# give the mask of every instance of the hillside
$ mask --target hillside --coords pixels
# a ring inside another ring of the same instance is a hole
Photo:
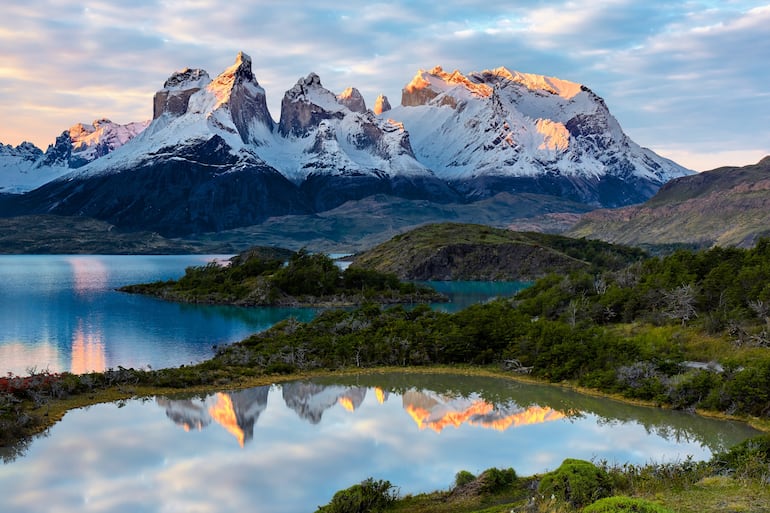
[[[446,223],[428,225],[397,236],[390,240],[356,256],[351,267],[360,267],[396,274],[400,279],[423,280],[497,280],[501,281],[530,280],[543,276],[551,272],[568,272],[576,270],[590,270],[598,267],[615,269],[645,256],[641,250],[616,246],[596,241],[578,240],[556,235],[517,232],[480,225]]]
[[[236,250],[229,244],[216,241],[193,241],[166,238],[156,233],[145,231],[127,232],[119,229],[109,223],[85,217],[74,217],[47,215],[32,215],[6,218],[0,218],[0,254],[175,254],[232,253]]]
[[[743,167],[724,167],[694,175],[675,179],[663,186],[655,196],[642,205],[610,210],[597,210],[584,215],[579,223],[564,234],[571,236],[590,238],[633,245],[682,243],[710,247],[714,245],[748,247],[754,244],[759,237],[770,235],[770,155],[756,164]]]

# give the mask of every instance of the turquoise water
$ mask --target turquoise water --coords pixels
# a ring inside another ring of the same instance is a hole
[[[219,257],[215,255],[161,256],[96,256],[0,255],[0,373],[27,374],[29,369],[83,373],[119,367],[156,368],[199,362],[214,355],[213,346],[234,342],[290,316],[307,321],[316,314],[313,309],[269,308],[252,309],[207,305],[184,305],[118,292],[114,289],[126,284],[179,278],[187,266],[203,264]]]
[[[370,477],[390,480],[404,494],[449,489],[457,472],[464,469],[476,474],[490,467],[513,468],[523,476],[555,469],[565,457],[636,464],[708,459],[712,453],[758,433],[743,424],[707,419],[679,412],[634,406],[586,396],[555,387],[468,376],[387,374],[297,382],[208,395],[134,400],[71,411],[44,437],[34,440],[23,454],[0,453],[9,463],[0,466],[0,494],[3,510],[18,513],[61,512],[244,512],[282,513],[311,512],[331,499],[334,492]]]
[[[318,310],[303,308],[247,308],[205,305],[184,305],[118,292],[114,289],[127,284],[179,278],[187,267],[225,257],[215,255],[145,256],[0,255],[0,376],[10,372],[19,375],[28,374],[30,369],[81,373],[119,367],[152,368],[170,367],[199,362],[214,355],[213,346],[232,343],[290,316],[307,322]],[[430,282],[434,286],[451,297],[452,302],[435,306],[448,311],[455,311],[470,304],[501,295],[511,295],[526,285],[518,283],[447,282]]]

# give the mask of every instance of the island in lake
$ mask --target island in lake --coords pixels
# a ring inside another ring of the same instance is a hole
[[[225,304],[243,306],[297,306],[332,307],[349,306],[367,303],[394,304],[434,303],[447,301],[447,297],[428,287],[400,281],[395,275],[358,267],[350,267],[343,270],[328,255],[301,250],[296,252],[271,248],[252,248],[237,255],[224,264],[213,262],[204,266],[187,268],[181,279],[124,286],[119,291],[155,296],[166,300],[191,303]]]

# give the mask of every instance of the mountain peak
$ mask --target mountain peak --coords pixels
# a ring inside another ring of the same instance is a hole
[[[392,109],[391,105],[387,97],[381,94],[376,98],[374,106],[373,111],[375,115],[379,115]]]
[[[402,106],[417,106],[426,104],[438,96],[445,93],[440,103],[447,105],[455,106],[457,102],[456,96],[461,96],[469,94],[476,97],[486,98],[492,95],[492,86],[474,81],[462,74],[458,69],[450,73],[445,72],[441,66],[436,66],[429,71],[419,70],[411,82],[402,90]]]
[[[290,134],[301,137],[307,135],[311,127],[316,127],[323,119],[328,119],[334,115],[344,116],[340,113],[347,105],[336,95],[322,86],[320,77],[315,73],[310,73],[306,77],[300,78],[294,86],[285,93],[281,106],[281,115],[279,123],[279,133],[284,136]]]
[[[337,96],[337,100],[343,105],[344,105],[352,111],[362,113],[367,111],[364,99],[359,90],[353,87],[349,87]]]
[[[499,67],[492,70],[486,70],[469,74],[470,79],[475,81],[487,83],[493,83],[501,79],[520,84],[532,91],[544,91],[548,93],[560,96],[566,99],[570,99],[578,95],[584,87],[581,84],[558,78],[535,74],[523,73],[516,71],[511,71],[505,67]]]
[[[257,89],[264,96],[264,91],[259,85],[252,71],[252,61],[251,57],[243,52],[239,52],[233,65],[232,65],[215,78],[213,82],[208,86],[209,91],[213,92],[222,103],[228,100],[234,87],[243,84],[247,84]]]
[[[207,72],[203,69],[199,69],[183,68],[185,69],[173,73],[165,82],[162,90],[156,92],[153,101],[153,119],[157,119],[164,114],[168,114],[175,117],[183,115],[187,111],[189,98],[193,94],[209,84],[211,80]]]
[[[183,70],[175,72],[165,81],[163,89],[168,91],[183,90],[194,88],[198,88],[199,89],[206,86],[211,80],[207,72],[202,69],[198,69],[184,68]]]

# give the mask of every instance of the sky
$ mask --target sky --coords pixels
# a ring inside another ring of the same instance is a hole
[[[300,2],[293,0],[238,1],[192,0],[27,0],[5,3],[0,21],[0,142],[15,145],[28,140],[45,149],[57,135],[74,124],[107,117],[120,124],[152,118],[152,96],[173,72],[187,67],[205,69],[213,77],[232,64],[239,50],[252,56],[254,74],[265,90],[272,117],[279,118],[282,95],[301,77],[317,72],[326,88],[337,93],[350,86],[358,88],[371,108],[378,93],[387,95],[392,105],[400,104],[401,90],[420,69],[442,68],[466,73],[504,66],[511,70],[557,77],[584,84],[602,97],[627,134],[636,142],[699,172],[721,166],[754,164],[770,151],[770,2],[739,0],[559,0],[481,1],[469,0],[361,2],[357,0]]]

